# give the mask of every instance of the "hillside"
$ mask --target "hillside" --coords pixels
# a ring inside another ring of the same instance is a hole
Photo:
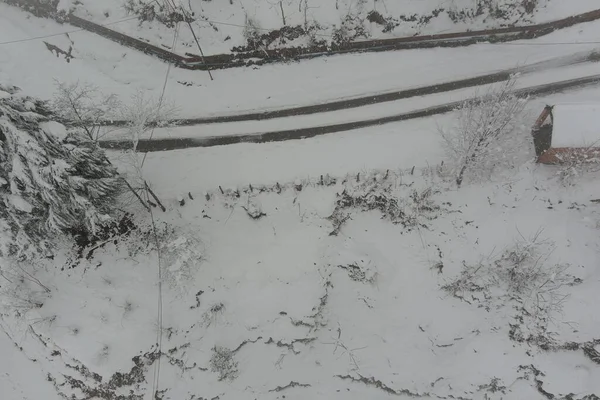
[[[559,0],[499,0],[487,1],[477,0],[425,1],[401,0],[392,1],[374,0],[303,0],[299,1],[285,0],[261,1],[250,0],[220,1],[195,0],[182,3],[206,55],[227,53],[235,49],[269,49],[281,47],[311,46],[320,43],[328,44],[359,40],[485,29],[545,22],[592,10],[598,7],[593,0],[574,0],[567,3]],[[63,0],[58,3],[58,8],[100,24],[110,24],[112,29],[183,54],[199,54],[193,35],[185,24],[181,24],[174,43],[174,27],[176,21],[183,20],[184,16],[161,3],[144,0],[109,0],[100,2],[91,0],[74,1]],[[140,20],[124,21],[113,25],[111,24],[138,15]]]

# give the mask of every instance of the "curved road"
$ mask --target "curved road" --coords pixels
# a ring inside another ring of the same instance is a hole
[[[243,143],[260,143],[291,140],[308,138],[326,134],[352,130],[367,127],[443,114],[451,111],[465,101],[458,101],[419,110],[373,119],[330,125],[270,132],[238,135],[196,138],[176,138],[144,140],[140,140],[136,149],[140,152],[150,152],[165,151],[199,147],[207,147]],[[546,84],[516,90],[515,93],[520,96],[537,96],[559,92],[563,90],[583,87],[600,83],[600,74],[591,76]],[[108,140],[100,142],[101,146],[108,149],[131,149],[131,141],[114,141]]]
[[[206,124],[251,121],[257,121],[335,111],[400,100],[419,96],[423,96],[448,92],[455,90],[496,83],[508,80],[515,73],[525,74],[590,62],[596,62],[600,60],[600,54],[593,51],[574,55],[555,58],[515,68],[469,78],[404,90],[369,95],[317,104],[270,111],[262,111],[233,115],[180,119],[173,121],[177,126],[189,126]],[[128,121],[112,121],[104,126],[125,126]]]

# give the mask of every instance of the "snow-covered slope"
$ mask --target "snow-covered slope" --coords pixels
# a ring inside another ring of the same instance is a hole
[[[454,0],[450,1],[422,0],[369,1],[363,0],[255,0],[211,1],[197,0],[180,2],[175,0],[176,5],[181,4],[195,14],[194,27],[206,54],[228,53],[232,48],[246,46],[248,36],[272,35],[262,43],[269,48],[297,46],[307,46],[317,41],[332,42],[342,37],[352,40],[409,36],[421,34],[442,33],[495,28],[514,24],[521,25],[549,21],[592,10],[599,6],[592,0],[538,0],[534,1],[508,0],[483,1],[477,0]],[[121,20],[129,16],[126,5],[138,10],[150,7],[152,12],[167,18],[170,11],[160,4],[166,3],[134,0],[113,0],[103,1],[83,0],[65,8],[74,10],[75,14],[98,23],[108,23]],[[155,19],[150,21],[131,21],[113,26],[116,30],[168,48],[173,46],[173,29]],[[182,25],[175,49],[179,53],[198,53],[195,41],[187,26]]]
[[[169,211],[155,213],[161,246],[162,286],[162,336],[157,325],[157,253],[150,250],[151,237],[143,232],[96,250],[92,258],[72,263],[61,273],[64,257],[37,271],[37,277],[52,289],[41,306],[17,318],[4,318],[28,354],[35,354],[40,367],[64,394],[77,396],[102,389],[114,393],[136,393],[149,398],[154,386],[164,399],[274,399],[343,399],[385,398],[544,399],[543,391],[562,398],[572,392],[574,400],[597,393],[600,368],[586,349],[593,349],[600,321],[593,305],[598,286],[597,205],[589,201],[600,197],[595,178],[587,178],[574,188],[563,188],[547,169],[528,164],[506,180],[448,190],[433,170],[377,171],[335,178],[328,176],[265,187],[260,184],[198,193],[190,180],[180,181],[177,192],[189,192],[182,207],[174,194],[160,193]],[[502,275],[494,275],[494,263],[515,251],[527,251],[523,268],[530,264],[553,273],[551,291],[506,292]],[[464,267],[479,265],[488,275],[473,275],[473,284],[486,283],[485,289],[458,291],[443,288],[464,277]],[[541,300],[528,297],[551,294],[562,300],[531,314]],[[162,340],[160,376],[155,382],[156,341]],[[65,364],[86,366],[88,370],[70,368]],[[177,230],[162,229],[163,221]]]

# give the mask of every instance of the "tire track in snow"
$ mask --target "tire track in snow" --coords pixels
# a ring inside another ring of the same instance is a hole
[[[399,114],[378,118],[331,125],[258,133],[224,136],[218,136],[198,138],[187,138],[145,139],[138,141],[137,152],[150,152],[167,151],[199,147],[207,147],[227,145],[242,143],[261,143],[304,139],[322,135],[348,131],[368,127],[444,114],[452,111],[465,100],[461,100],[436,106]],[[520,96],[537,96],[559,92],[563,90],[579,88],[600,83],[600,74],[590,76],[518,89],[514,92]],[[131,141],[113,140],[100,141],[101,147],[108,149],[131,149]]]
[[[469,78],[396,91],[384,93],[379,93],[353,98],[336,100],[324,103],[269,111],[260,111],[233,115],[180,119],[173,121],[177,126],[190,126],[207,124],[252,121],[259,121],[272,119],[337,111],[416,97],[442,93],[462,89],[501,82],[509,79],[511,75],[517,73],[526,74],[591,62],[598,62],[600,56],[597,52],[593,51],[543,61],[510,69]],[[112,121],[105,126],[127,126],[127,121]]]

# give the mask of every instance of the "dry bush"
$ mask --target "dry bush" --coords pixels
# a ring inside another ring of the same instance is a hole
[[[377,278],[377,272],[375,268],[371,265],[371,261],[367,262],[363,260],[359,260],[347,265],[338,265],[338,268],[344,269],[347,273],[350,279],[356,282],[367,283],[372,284],[376,282]]]
[[[560,162],[560,165],[557,174],[560,181],[564,186],[573,186],[578,180],[578,178],[586,174],[600,172],[600,152],[594,149],[599,145],[595,142],[594,144],[580,149],[572,149],[557,155]]]
[[[507,249],[495,258],[491,257],[474,265],[464,263],[460,275],[455,279],[445,284],[442,289],[456,297],[489,309],[500,309],[510,304],[522,314],[518,317],[522,320],[526,319],[532,330],[544,331],[553,314],[559,313],[562,309],[562,305],[567,296],[561,290],[567,285],[572,285],[580,281],[567,273],[568,265],[549,263],[548,259],[555,248],[554,242],[541,239],[541,231],[538,232],[529,238],[520,235],[513,246]]]
[[[257,20],[247,14],[245,16],[245,20],[243,32],[243,36],[246,41],[248,48],[256,48],[260,47],[261,29],[259,24]]]
[[[51,295],[51,290],[47,285],[39,280],[36,276],[40,275],[37,268],[30,266],[29,263],[24,263],[0,258],[1,263],[0,268],[0,305],[8,312],[14,313],[18,316],[24,316],[28,311],[41,308],[45,302]]]
[[[219,374],[218,380],[221,381],[225,380],[232,381],[237,378],[239,373],[238,366],[238,362],[234,358],[234,352],[227,348],[219,346],[215,346],[212,350],[213,353],[209,362],[211,371]]]
[[[340,26],[334,29],[332,35],[332,43],[338,45],[346,44],[356,40],[358,38],[368,38],[369,34],[365,27],[365,19],[356,14],[357,15],[349,13],[342,19]]]
[[[114,117],[121,105],[117,98],[114,94],[108,95],[101,93],[97,87],[90,84],[82,84],[78,82],[70,84],[56,82],[57,88],[53,102],[51,104],[53,110],[56,114],[66,125],[79,129],[85,133],[89,140],[96,142],[111,131],[102,130],[102,123]]]
[[[185,289],[187,284],[193,282],[197,270],[204,259],[204,248],[202,243],[195,235],[187,234],[183,234],[178,236],[173,235],[165,237],[161,242],[161,248],[160,250],[163,281],[173,288]]]
[[[220,316],[224,313],[225,309],[225,305],[222,303],[214,303],[209,309],[203,313],[202,318],[202,325],[207,328],[217,322]]]
[[[187,21],[192,23],[194,19],[190,10],[175,9],[170,2],[160,2],[156,0],[123,0],[123,9],[129,14],[136,15],[141,23],[156,20],[170,28],[174,27],[179,22]]]
[[[427,228],[426,222],[436,218],[441,209],[431,197],[436,193],[431,187],[420,189],[413,188],[408,185],[396,185],[395,181],[386,179],[381,177],[367,177],[361,182],[354,185],[347,185],[343,191],[337,195],[336,206],[332,214],[328,219],[333,223],[334,229],[330,235],[336,235],[342,226],[350,217],[352,211],[359,211],[364,212],[378,210],[383,218],[395,224],[399,224],[408,229]]]

